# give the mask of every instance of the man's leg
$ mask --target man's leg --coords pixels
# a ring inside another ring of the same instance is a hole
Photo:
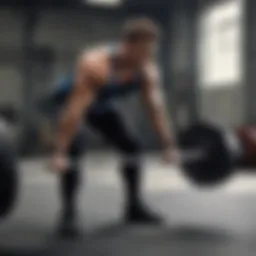
[[[111,109],[107,109],[99,113],[94,114],[90,114],[88,118],[90,124],[98,131],[102,134],[105,139],[111,143],[114,147],[118,149],[125,158],[121,170],[122,177],[124,182],[126,197],[125,213],[125,217],[128,222],[137,222],[156,223],[160,222],[160,218],[156,215],[151,212],[142,202],[141,189],[141,183],[142,177],[140,156],[141,152],[140,146],[138,142],[131,134],[128,130],[123,121],[119,115],[115,110]]]
[[[77,212],[77,201],[79,192],[80,178],[81,173],[80,168],[80,158],[84,151],[85,143],[82,134],[79,134],[74,140],[70,149],[69,154],[72,163],[69,169],[60,178],[60,193],[62,208],[60,228],[60,233],[64,235],[75,235],[78,233]]]

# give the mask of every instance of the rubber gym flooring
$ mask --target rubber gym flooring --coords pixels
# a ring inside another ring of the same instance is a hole
[[[123,193],[118,174],[118,164],[117,157],[111,153],[91,153],[86,159],[83,164],[85,170],[83,178],[84,185],[80,195],[81,223],[84,233],[79,240],[66,240],[59,238],[55,235],[55,228],[59,209],[56,177],[47,171],[47,162],[43,159],[28,159],[21,162],[21,169],[20,176],[22,183],[19,199],[14,212],[9,218],[0,224],[0,255],[41,255],[54,256],[59,255],[88,256],[152,256],[177,256],[189,255],[206,256],[216,255],[220,256],[255,255],[256,249],[256,175],[239,173],[224,186],[210,190],[198,190],[186,182],[177,168],[163,165],[156,156],[146,156],[145,161],[145,178],[143,186],[144,197],[151,206],[165,217],[167,223],[161,227],[126,226],[122,225],[122,213]]]

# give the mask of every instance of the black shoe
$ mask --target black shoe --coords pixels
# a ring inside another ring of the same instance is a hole
[[[58,230],[58,234],[62,237],[67,238],[76,238],[80,237],[81,234],[77,218],[73,215],[68,214],[64,214],[64,215],[61,219]]]
[[[142,224],[155,225],[159,225],[163,223],[163,222],[162,218],[158,215],[152,212],[144,206],[138,205],[137,206],[128,208],[125,214],[125,220],[127,223],[136,224]]]

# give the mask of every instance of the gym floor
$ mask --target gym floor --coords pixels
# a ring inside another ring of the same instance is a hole
[[[143,187],[144,195],[148,203],[166,217],[166,225],[162,227],[129,227],[122,225],[122,215],[121,208],[123,201],[122,187],[118,175],[118,164],[116,154],[108,153],[91,153],[86,159],[84,166],[84,183],[86,182],[81,194],[81,224],[84,229],[84,236],[78,240],[63,240],[54,235],[54,229],[56,225],[58,210],[57,178],[47,171],[47,162],[42,159],[24,160],[21,164],[21,174],[22,184],[20,197],[13,215],[2,223],[0,227],[0,255],[59,255],[63,256],[68,255],[77,256],[81,255],[114,256],[130,255],[164,256],[189,255],[206,256],[216,255],[221,256],[254,255],[256,247],[256,184],[256,177],[251,174],[238,174],[224,186],[206,191],[199,191],[185,181],[177,169],[162,165],[157,156],[146,156],[145,161],[145,182]]]

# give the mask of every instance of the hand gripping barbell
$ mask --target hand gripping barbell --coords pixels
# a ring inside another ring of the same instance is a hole
[[[199,124],[192,125],[182,131],[178,137],[178,141],[181,153],[181,169],[184,175],[191,181],[197,185],[204,186],[214,185],[223,182],[233,174],[237,165],[240,164],[245,164],[249,155],[252,159],[256,159],[256,142],[254,145],[249,138],[245,139],[247,133],[240,130],[233,135],[213,125],[206,123],[197,123]],[[18,193],[19,180],[17,176],[17,170],[15,156],[11,149],[10,144],[11,143],[1,142],[1,132],[0,135],[0,217],[1,219],[8,215],[13,208]],[[251,142],[250,147],[248,147],[248,140]]]

